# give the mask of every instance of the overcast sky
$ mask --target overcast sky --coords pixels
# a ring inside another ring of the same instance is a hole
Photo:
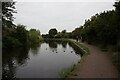
[[[29,31],[30,28],[35,28],[40,30],[42,34],[43,33],[48,33],[49,29],[54,28],[55,28],[59,31],[66,29],[67,31],[71,31],[75,29],[77,27],[84,24],[85,19],[87,19],[96,14],[97,13],[104,12],[102,11],[110,10],[114,9],[113,4],[115,3],[111,1],[112,2],[17,2],[16,4],[16,8],[18,13],[14,15],[16,19],[15,20],[14,22],[17,24],[22,24],[28,26],[26,27]]]

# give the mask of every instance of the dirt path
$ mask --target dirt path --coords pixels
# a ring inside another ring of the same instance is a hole
[[[86,56],[85,60],[83,60],[85,61],[79,64],[78,65],[75,71],[73,72],[77,73],[77,76],[71,77],[74,78],[118,78],[118,71],[114,65],[113,64],[111,60],[107,55],[106,53],[108,52],[102,52],[101,50],[94,46],[90,45],[84,43],[83,45],[89,48],[90,52],[90,55]]]

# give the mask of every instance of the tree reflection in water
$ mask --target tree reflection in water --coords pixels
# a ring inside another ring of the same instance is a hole
[[[19,70],[21,66],[26,66],[27,62],[28,63],[30,62],[27,60],[31,60],[29,59],[30,55],[28,55],[28,54],[30,50],[30,53],[34,54],[32,55],[37,55],[40,51],[41,43],[38,45],[33,45],[29,51],[29,48],[27,49],[21,49],[7,50],[3,50],[2,61],[3,65],[2,66],[2,75],[3,79],[5,78],[9,78],[9,80],[17,79],[16,78],[16,71],[20,71]],[[45,40],[45,45],[43,44],[45,48],[46,49],[41,48],[43,49],[43,54],[45,49],[48,51],[48,54],[50,49],[52,52],[49,53],[51,53],[50,55],[52,55],[52,53],[53,53],[57,53],[53,55],[56,55],[56,54],[59,56],[58,52],[59,53],[64,53],[64,56],[66,52],[67,53],[71,53],[69,52],[72,51],[74,52],[75,51],[77,55],[80,55],[81,54],[80,49],[73,44],[69,42],[65,41],[58,40],[54,40],[50,41],[52,40],[47,40],[46,42]],[[73,48],[74,49],[69,49],[69,46]],[[49,57],[45,57],[48,59],[49,59]],[[46,45],[47,42],[48,48]],[[63,51],[60,50],[63,48]],[[66,55],[66,56],[70,56],[71,55]],[[67,62],[67,60],[65,57],[64,60],[65,58]],[[57,66],[56,71],[58,68]],[[30,75],[29,72],[28,74]],[[68,46],[68,50],[67,48]],[[71,58],[70,60],[72,60]],[[61,68],[60,66],[59,68]]]
[[[57,43],[54,41],[48,43],[50,48],[57,48]]]
[[[67,41],[62,41],[62,47],[65,48],[66,48],[67,44]]]
[[[57,54],[57,50],[58,44],[61,45],[63,46],[61,47],[65,50],[62,50],[65,52],[67,45],[68,41],[55,40],[45,40],[45,41],[49,46],[51,51],[54,52],[54,50]]]
[[[25,65],[27,60],[29,59],[28,52],[29,49],[17,49],[15,50],[10,50],[12,51],[8,50],[3,50],[2,55],[2,64],[3,62],[2,67],[2,77],[3,79],[7,78],[11,79],[15,79],[15,72],[18,66],[20,66],[24,64]]]
[[[38,43],[40,44],[35,44],[32,46],[31,47],[30,51],[32,52],[34,56],[37,55],[40,49],[42,42]]]

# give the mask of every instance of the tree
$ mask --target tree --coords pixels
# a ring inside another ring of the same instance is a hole
[[[76,29],[72,31],[72,35],[74,39],[75,38],[78,36],[80,39],[81,35],[82,26],[81,26],[77,28],[74,28]]]
[[[116,14],[116,18],[117,26],[120,26],[120,1],[117,2],[116,1],[114,5],[113,5],[115,8]],[[120,44],[120,37],[118,37],[119,38],[118,41],[119,46]],[[120,36],[120,32],[119,30],[119,35],[117,36]],[[120,30],[120,27],[117,29]]]
[[[17,24],[16,31],[15,38],[17,38],[22,45],[23,46],[29,45],[28,44],[28,32],[25,28],[26,26],[19,24],[18,26]]]
[[[40,31],[35,29],[31,29],[30,31],[26,30],[25,26],[26,28],[26,26],[20,24],[18,25],[13,24],[14,16],[13,18],[13,13],[16,13],[15,8],[15,2],[11,1],[12,2],[2,2],[2,43],[3,41],[2,46],[4,48],[10,48],[23,47],[27,47],[29,44],[29,40],[31,45],[32,44],[37,43],[43,38],[40,36]]]
[[[60,34],[61,34],[61,38],[69,38],[69,37],[66,30],[62,30]]]
[[[13,18],[13,13],[16,13],[15,8],[15,2],[11,2],[13,1],[9,2],[2,2],[2,40],[3,44],[2,42],[3,46],[1,47],[5,48],[10,47],[15,47],[19,45],[21,45],[19,41],[17,41],[19,40],[15,38],[14,35],[16,31],[16,25],[13,24],[14,16]]]
[[[44,38],[48,38],[50,36],[47,34],[42,34],[43,39]]]
[[[62,30],[62,34],[63,32],[65,35],[66,31],[67,30]]]
[[[57,33],[57,29],[53,28],[49,30],[49,38],[54,38]]]
[[[120,13],[118,13],[119,8],[115,8],[118,10],[105,11],[99,14],[95,14],[97,15],[91,17],[90,19],[86,20],[84,25],[83,25],[84,27],[82,31],[82,35],[83,39],[89,42],[91,42],[95,43],[95,42],[103,45],[104,46],[116,44],[118,43],[119,40],[120,42],[120,36],[119,38],[120,34],[120,26],[119,28],[120,24],[120,17],[119,15]],[[118,7],[117,4],[116,6]]]
[[[31,45],[40,44],[38,43],[42,40],[42,36],[40,35],[40,31],[35,29],[30,29],[29,32],[29,37],[30,45]]]
[[[9,2],[2,2],[2,26],[5,27],[5,26],[9,27],[14,24],[11,22],[14,20],[13,13],[16,13],[15,6],[15,2],[11,2],[13,1]],[[12,25],[8,25],[8,23],[10,24]]]
[[[116,2],[115,3],[113,6],[114,6],[116,11],[119,12],[120,12],[120,1]]]

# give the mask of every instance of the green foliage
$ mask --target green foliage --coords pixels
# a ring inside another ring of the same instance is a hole
[[[60,31],[62,32],[56,32],[58,31],[54,28],[49,30],[49,34],[43,34],[42,37],[47,38],[70,38],[71,34],[72,33],[67,33],[66,30]]]
[[[15,8],[15,2],[2,2],[2,12],[4,17],[2,18],[8,18],[6,19],[13,20],[10,18],[13,18],[13,13],[16,13]]]
[[[31,29],[30,31],[26,30],[25,26],[24,25],[20,25],[20,24],[16,26],[17,25],[13,24],[14,16],[13,18],[13,13],[16,13],[15,8],[15,2],[11,2],[13,1],[9,2],[2,2],[2,47],[5,48],[12,48],[21,47],[25,47],[29,45],[29,43],[32,44],[37,43],[43,38],[40,36],[40,32],[39,30]]]
[[[62,38],[62,33],[60,32],[58,32],[55,37],[56,38]]]
[[[49,38],[54,38],[57,33],[57,30],[54,28],[53,28],[49,30]]]
[[[72,38],[76,38],[78,36],[80,39],[81,35],[81,31],[83,27],[81,26],[78,28],[74,28],[76,29],[72,31]]]
[[[69,45],[75,46],[74,45],[79,48],[79,50],[78,48],[79,52],[83,53],[82,54],[86,53],[84,54],[89,54],[89,49],[86,47],[82,45],[83,44],[72,39],[68,39],[68,42],[69,40],[72,44],[73,42],[73,45],[71,44]],[[77,49],[76,47],[75,49]],[[74,49],[74,48],[73,47],[73,49]],[[81,50],[82,51],[80,51],[80,50]]]
[[[64,69],[59,73],[61,78],[67,78],[71,76],[77,76],[77,74],[73,73],[74,68],[75,70],[76,64],[71,65],[69,68],[67,68]]]
[[[120,12],[120,1],[116,2],[115,1],[114,7],[115,5],[115,10],[118,12]]]
[[[12,22],[14,18],[13,15],[13,13],[16,13],[15,8],[15,2],[11,2],[13,1],[9,2],[2,2],[2,23],[3,21],[2,26],[3,26],[7,25],[8,27],[8,21],[10,24],[14,24]]]
[[[24,46],[28,44],[28,31],[26,30],[24,25],[17,25],[15,37],[19,40],[23,47]]]
[[[34,45],[39,44],[40,41],[43,40],[43,39],[40,34],[40,31],[35,29],[30,29],[30,31],[26,30],[25,26],[23,25],[19,25],[21,24],[18,25],[14,27],[8,28],[10,27],[4,27],[4,28],[3,32],[2,30],[3,34],[2,38],[3,36],[2,40],[3,44],[3,48],[11,48],[22,47],[26,47],[30,45]]]
[[[9,37],[6,37],[3,41],[3,46],[1,47],[6,48],[10,48],[13,47],[11,48],[16,47],[23,45],[18,41],[20,40],[16,39],[13,37],[7,36]]]
[[[10,28],[8,27],[4,27],[3,31],[2,29],[3,37],[2,35],[3,48],[13,48],[22,46],[26,46],[28,41],[28,34],[27,30],[26,30],[24,25],[19,25],[15,26],[14,24],[14,27],[10,27]]]
[[[35,29],[30,29],[29,32],[29,39],[30,45],[39,44],[39,43],[42,39],[41,34],[40,36],[40,31]]]
[[[2,47],[4,48],[17,47],[23,45],[19,42],[19,38],[18,40],[15,35],[16,33],[16,28],[12,21],[13,21],[14,17],[13,18],[13,13],[16,13],[15,8],[15,2],[2,2]]]
[[[111,46],[113,47],[112,49],[114,53],[113,55],[114,57],[114,63],[118,69],[119,71],[120,69],[120,62],[119,58],[120,54],[120,1],[116,2],[115,1],[114,7],[115,5],[115,10],[103,12],[99,14],[95,14],[97,15],[91,17],[91,19],[85,20],[85,25],[84,23],[83,28],[81,32],[82,40],[83,41],[85,41],[89,43],[95,43],[102,47],[102,50],[106,51],[107,50],[107,46]]]
[[[60,32],[56,34],[55,38],[69,38],[69,35],[66,33],[64,33]]]
[[[42,37],[45,38],[49,38],[49,34],[42,34]]]
[[[61,32],[65,34],[66,32],[66,30],[62,30]]]
[[[118,25],[117,16],[115,12],[116,11],[109,11],[105,12],[99,14],[101,15],[96,15],[92,17],[91,18],[91,19],[85,22],[84,27],[82,31],[82,35],[83,39],[89,43],[96,42],[102,44],[104,45],[102,46],[105,46],[109,44],[116,44],[118,39],[120,29]]]
[[[58,35],[60,34],[61,38],[69,38],[69,36],[66,30],[62,30]]]

